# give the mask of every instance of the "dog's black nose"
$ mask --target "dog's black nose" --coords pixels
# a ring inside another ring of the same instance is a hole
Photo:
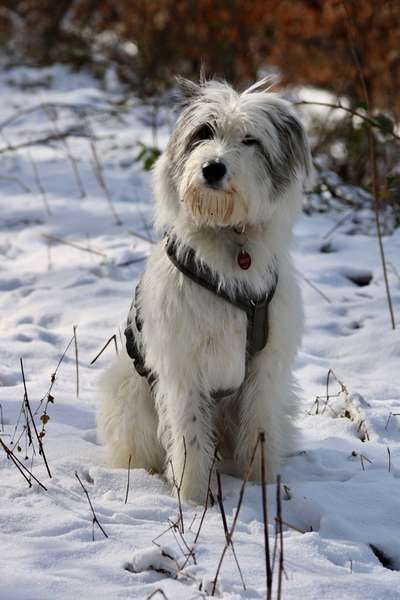
[[[205,180],[207,184],[212,185],[220,182],[226,173],[226,166],[221,162],[217,159],[205,162],[202,166],[202,172]]]

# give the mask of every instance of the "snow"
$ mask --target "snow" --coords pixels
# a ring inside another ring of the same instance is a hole
[[[1,154],[0,187],[0,402],[2,410],[1,440],[10,445],[21,408],[23,389],[19,360],[23,358],[28,394],[39,430],[47,391],[59,360],[77,326],[80,390],[77,398],[74,344],[69,347],[55,377],[43,442],[52,475],[49,479],[40,456],[34,456],[32,472],[48,489],[28,485],[3,452],[0,456],[0,598],[19,600],[130,598],[144,598],[161,588],[169,599],[207,597],[225,541],[218,505],[209,508],[195,549],[196,563],[185,559],[179,533],[168,528],[178,517],[178,502],[160,476],[132,469],[127,503],[127,471],[108,468],[95,433],[95,381],[116,350],[112,342],[92,367],[89,363],[114,333],[121,352],[120,335],[136,282],[151,247],[151,197],[149,177],[134,160],[138,141],[152,143],[152,134],[141,109],[133,99],[122,106],[120,90],[106,91],[87,74],[74,74],[59,66],[42,70],[14,69],[0,74],[1,124],[17,111],[46,102],[121,107],[121,119],[104,114],[89,117],[108,189],[122,225],[117,225],[92,166],[93,156],[86,137],[70,139],[70,150],[76,158],[86,194],[82,199],[70,161],[61,143]],[[303,395],[299,423],[302,436],[298,454],[291,457],[281,475],[284,483],[283,520],[293,527],[284,527],[283,599],[387,600],[400,598],[400,480],[400,332],[391,330],[377,240],[346,223],[325,237],[343,214],[338,209],[301,217],[296,227],[295,259],[302,278],[307,320],[305,337],[296,368]],[[227,552],[218,581],[217,594],[224,599],[265,598],[264,539],[260,486],[248,483],[233,540],[247,588],[244,592],[231,550]],[[1,132],[0,147],[52,132],[52,125],[40,109],[20,117]],[[384,239],[394,308],[400,326],[400,286],[399,271],[400,229]],[[236,509],[241,481],[223,476],[224,505],[229,525]],[[192,546],[200,521],[201,507],[184,502],[185,542]],[[276,485],[268,486],[270,535],[273,544]],[[57,111],[60,130],[80,119],[68,108]],[[95,524],[92,533],[92,513],[75,471],[84,483],[107,539]],[[21,437],[18,458],[31,469],[32,450]],[[53,240],[50,245],[44,235],[53,236],[105,254],[93,254]],[[52,214],[47,215],[30,156],[35,165]],[[371,548],[371,544],[390,560],[391,569],[384,567]],[[168,125],[157,131],[160,144],[166,141]],[[326,404],[326,378],[330,368],[330,398]],[[15,435],[22,433],[23,418]]]

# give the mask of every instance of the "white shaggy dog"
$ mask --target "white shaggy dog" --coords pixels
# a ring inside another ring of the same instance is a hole
[[[138,375],[129,356],[122,357],[103,375],[99,388],[101,403],[98,415],[98,430],[107,448],[111,465],[126,468],[131,456],[131,466],[161,472],[173,483],[172,463],[176,479],[180,479],[183,469],[182,497],[205,502],[209,471],[216,445],[221,459],[220,470],[243,477],[260,429],[265,431],[268,481],[273,481],[285,456],[294,449],[296,400],[291,366],[300,342],[303,323],[302,303],[290,254],[292,224],[300,208],[304,179],[309,175],[311,162],[308,144],[302,127],[288,102],[268,90],[268,80],[263,80],[240,94],[224,83],[212,81],[195,84],[181,79],[183,109],[167,147],[155,166],[156,227],[169,235],[157,245],[146,266],[129,319],[140,361],[144,362],[148,377]],[[248,324],[249,315],[234,302],[238,299],[251,304],[269,295],[269,317]],[[260,467],[256,460],[252,474],[254,481],[259,479]],[[263,338],[261,345],[252,346],[250,335]],[[182,272],[187,261],[191,263],[192,277]],[[265,330],[269,324],[268,340],[257,328]],[[201,276],[207,281],[201,285],[194,279]]]

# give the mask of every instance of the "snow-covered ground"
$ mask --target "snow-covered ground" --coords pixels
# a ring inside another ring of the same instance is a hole
[[[0,154],[0,369],[1,439],[32,472],[48,490],[34,482],[31,488],[3,451],[0,457],[0,599],[14,600],[146,598],[160,588],[170,600],[206,597],[205,589],[209,589],[225,542],[219,507],[209,508],[195,549],[196,565],[191,557],[182,571],[184,548],[180,549],[168,522],[177,518],[179,505],[160,476],[132,469],[129,495],[126,504],[127,471],[108,469],[95,433],[95,381],[116,350],[112,342],[92,367],[89,363],[114,332],[121,352],[120,334],[137,278],[151,249],[149,239],[152,207],[149,177],[134,160],[138,141],[152,142],[151,130],[143,124],[143,111],[132,103],[119,120],[106,113],[88,119],[98,139],[95,148],[113,204],[122,224],[117,225],[103,189],[92,167],[94,156],[87,138],[74,138],[69,141],[85,191],[84,198],[63,142]],[[307,319],[306,332],[296,371],[304,394],[299,423],[303,439],[297,455],[290,458],[281,476],[286,487],[282,508],[284,522],[284,560],[283,599],[381,600],[400,599],[400,336],[390,325],[376,239],[359,233],[348,221],[327,240],[324,236],[342,215],[334,212],[301,217],[296,229],[296,263],[302,276]],[[18,68],[1,75],[0,148],[61,131],[83,118],[67,108],[58,111],[56,120],[43,110],[32,111],[2,129],[1,125],[14,113],[45,102],[104,107],[112,102],[122,110],[118,94],[106,93],[88,76],[71,74],[60,67],[39,71]],[[244,592],[231,551],[226,554],[216,592],[223,599],[265,598],[264,537],[260,487],[248,483],[234,536],[235,548],[247,588]],[[51,378],[76,326],[79,358],[79,394],[77,398],[74,343],[70,345],[53,382],[43,443],[51,474],[50,480],[40,456],[27,447],[22,415],[23,387],[19,361],[22,356],[28,394],[39,432]],[[400,322],[400,229],[385,240],[394,309]],[[184,502],[185,541],[191,545],[200,522],[201,507]],[[235,511],[241,481],[223,477],[224,503],[229,523]],[[107,539],[96,525],[92,542],[92,513],[75,471],[85,485]],[[268,488],[270,535],[273,544],[276,485]],[[103,254],[94,254],[42,236],[53,236]],[[326,402],[326,378],[330,369],[329,398]],[[169,128],[157,132],[162,144]]]

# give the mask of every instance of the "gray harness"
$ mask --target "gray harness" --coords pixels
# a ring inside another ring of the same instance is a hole
[[[195,251],[191,248],[187,248],[182,254],[184,258],[178,258],[177,250],[178,246],[174,238],[166,237],[166,251],[167,255],[176,268],[188,278],[246,313],[247,319],[246,352],[246,375],[248,365],[253,356],[264,348],[267,344],[269,331],[268,308],[276,289],[278,281],[278,270],[273,271],[274,281],[269,291],[261,297],[251,298],[249,294],[238,292],[231,296],[220,286],[218,279],[207,265],[199,265],[195,258]],[[140,340],[143,323],[138,304],[139,282],[135,291],[135,297],[131,307],[135,307],[135,317],[134,324],[128,315],[127,326],[125,330],[127,354],[131,357],[138,374],[146,378],[151,389],[157,380],[157,375],[145,365],[145,358]],[[238,390],[213,390],[210,395],[215,399],[227,398],[234,395]]]

